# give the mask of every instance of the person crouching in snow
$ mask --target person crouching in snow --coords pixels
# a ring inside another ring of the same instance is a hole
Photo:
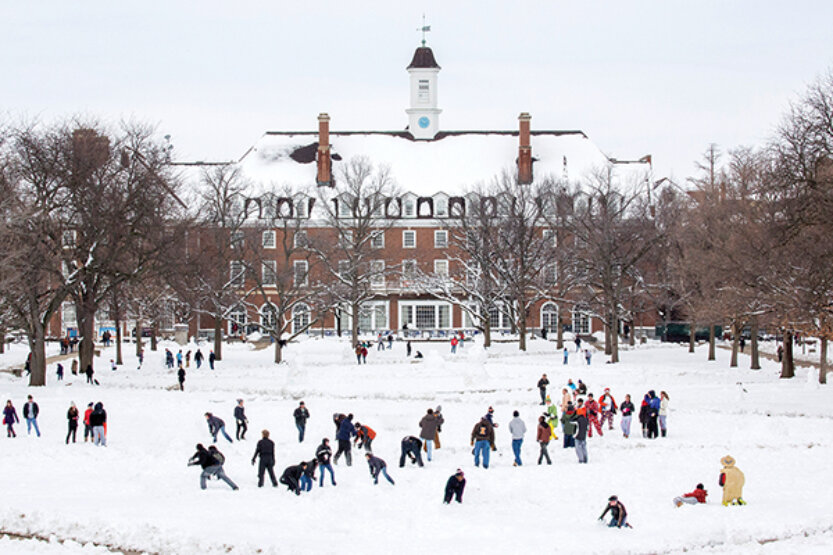
[[[386,470],[386,462],[380,458],[375,456],[367,452],[366,456],[368,463],[371,476],[374,480],[374,484],[378,484],[378,480],[380,472],[392,485],[396,485],[394,481],[388,474]]]
[[[206,490],[206,481],[214,476],[224,481],[234,490],[238,490],[237,485],[226,476],[222,468],[222,462],[224,462],[224,457],[214,455],[201,444],[196,444],[197,451],[188,462],[188,466],[199,465],[203,470],[200,476],[200,488]],[[220,457],[223,459],[221,463]]]
[[[627,522],[627,512],[623,504],[618,499],[616,495],[609,496],[609,501],[607,506],[599,518],[599,520],[603,520],[606,514],[610,511],[612,518],[607,527],[616,527],[620,528],[625,527],[631,527]]]
[[[376,436],[376,432],[371,428],[358,422],[355,425],[356,435],[354,442],[358,449],[364,448],[367,452],[372,452],[372,448],[371,445]]]
[[[457,469],[456,473],[449,478],[446,484],[444,500],[444,504],[450,504],[453,497],[458,503],[462,503],[462,497],[466,482],[463,471],[459,469]]]
[[[691,492],[684,494],[683,496],[675,497],[673,501],[676,507],[680,507],[684,504],[688,504],[695,505],[699,503],[706,503],[707,492],[702,483],[698,483],[695,489]]]
[[[279,482],[287,486],[288,490],[293,492],[297,495],[300,495],[301,491],[300,483],[302,475],[303,475],[307,468],[307,462],[304,461],[297,465],[290,466],[285,469],[279,480]]]
[[[733,457],[727,455],[721,459],[722,468],[719,479],[719,484],[723,489],[722,503],[725,507],[730,504],[737,505],[746,505],[746,503],[742,498],[742,491],[745,481],[744,473],[734,466],[736,461]]]

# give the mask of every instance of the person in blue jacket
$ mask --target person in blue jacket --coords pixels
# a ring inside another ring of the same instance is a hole
[[[652,439],[659,437],[658,422],[658,418],[661,401],[659,397],[656,394],[654,390],[650,390],[648,394],[649,400],[648,407],[648,438]]]
[[[333,462],[337,465],[339,457],[343,454],[344,455],[348,466],[352,466],[351,442],[351,438],[357,435],[353,422],[353,415],[350,414],[341,420],[336,437],[338,441],[338,449],[334,457]]]
[[[214,443],[216,443],[218,434],[221,433],[231,444],[233,441],[225,431],[225,424],[223,420],[215,416],[210,412],[206,412],[205,417]]]

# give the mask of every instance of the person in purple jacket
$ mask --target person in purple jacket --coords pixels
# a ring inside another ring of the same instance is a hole
[[[11,400],[7,400],[6,406],[4,407],[3,412],[4,417],[3,422],[7,428],[7,437],[17,437],[13,427],[14,423],[19,423],[19,419]]]

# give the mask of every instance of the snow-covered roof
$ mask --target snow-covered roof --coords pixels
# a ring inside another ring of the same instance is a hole
[[[439,192],[459,194],[477,184],[488,182],[506,170],[515,170],[518,153],[518,131],[441,131],[433,141],[414,140],[408,132],[331,132],[330,137],[333,175],[338,177],[339,165],[357,156],[364,156],[377,166],[387,166],[400,191],[410,191],[420,196],[430,196]],[[266,132],[241,158],[240,163],[246,176],[264,189],[274,186],[313,186],[316,180],[316,160],[318,132]],[[546,176],[576,180],[593,171],[613,162],[580,131],[531,131],[531,140],[534,178],[539,179]],[[647,163],[616,164],[625,171],[646,170]]]

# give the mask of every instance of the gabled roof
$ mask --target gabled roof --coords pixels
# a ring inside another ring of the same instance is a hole
[[[419,68],[432,68],[441,69],[435,59],[433,52],[430,47],[425,46],[417,47],[411,62],[406,69]]]

